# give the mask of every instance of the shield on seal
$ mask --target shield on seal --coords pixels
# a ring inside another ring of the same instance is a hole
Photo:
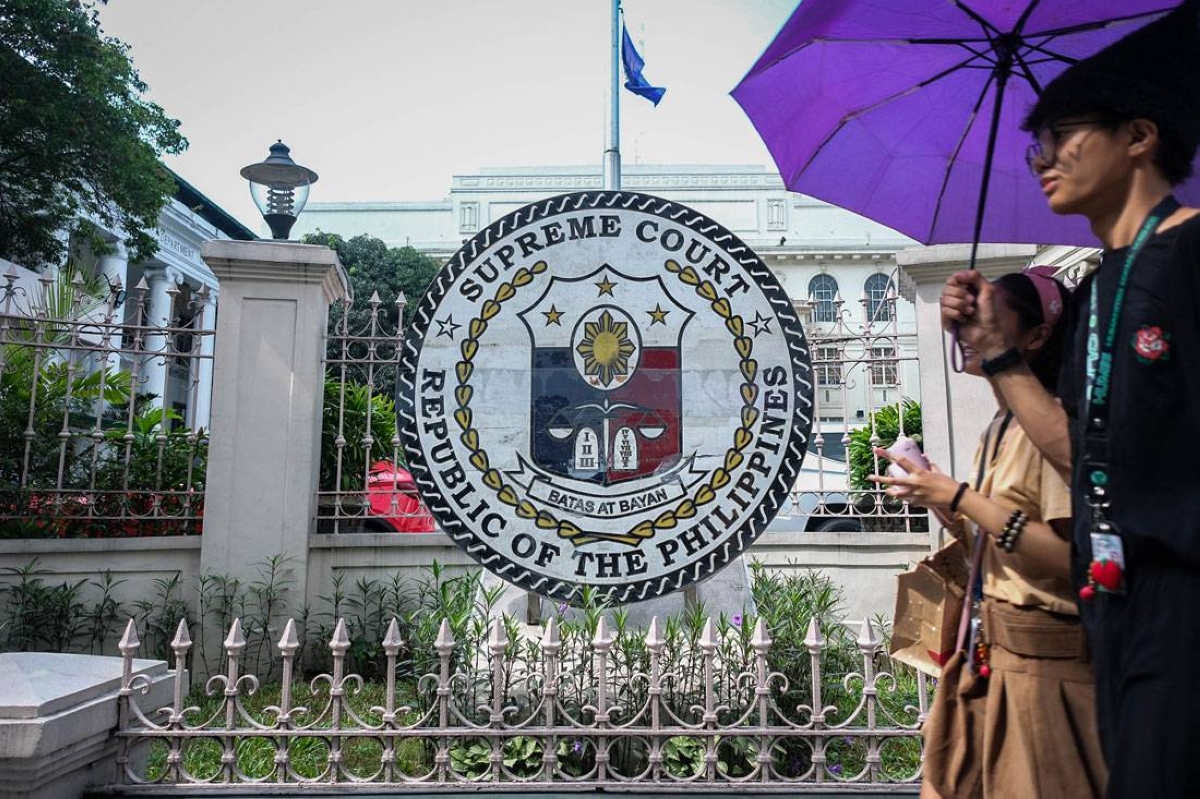
[[[682,454],[681,341],[692,312],[673,299],[660,277],[632,277],[605,263],[590,274],[571,279],[553,278],[537,302],[518,314],[531,336],[530,454],[535,466],[553,475],[609,486],[667,471],[679,464]]]

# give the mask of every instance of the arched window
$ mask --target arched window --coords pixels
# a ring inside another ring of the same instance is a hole
[[[893,290],[893,285],[889,276],[882,273],[872,274],[866,281],[865,290],[867,301],[868,322],[878,322],[891,321],[893,317],[892,303],[888,302],[889,295]]]
[[[811,279],[808,288],[809,300],[814,304],[813,321],[818,322],[835,322],[837,314],[835,301],[838,293],[838,285],[835,279],[827,274],[819,274]]]

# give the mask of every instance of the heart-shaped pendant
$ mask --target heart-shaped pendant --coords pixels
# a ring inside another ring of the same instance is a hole
[[[1092,561],[1090,568],[1090,574],[1093,580],[1100,586],[1110,591],[1116,591],[1120,589],[1123,577],[1122,569],[1117,562],[1110,560]]]

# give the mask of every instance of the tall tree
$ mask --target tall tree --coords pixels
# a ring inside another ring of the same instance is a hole
[[[159,213],[176,187],[158,157],[183,151],[187,145],[176,121],[142,96],[146,89],[130,59],[127,45],[104,34],[99,25],[98,6],[108,0],[0,0],[0,256],[32,266],[60,261],[66,250],[60,233],[86,227],[88,216],[107,227],[122,230],[132,259],[151,257],[158,247],[150,231],[157,227]]]
[[[350,334],[364,334],[369,332],[370,320],[369,298],[377,291],[381,300],[379,315],[380,334],[395,333],[398,316],[395,301],[401,291],[411,304],[420,299],[429,283],[440,268],[436,261],[411,247],[390,248],[382,240],[363,234],[347,240],[339,235],[318,231],[303,237],[304,243],[327,245],[334,249],[349,275],[355,300],[347,323]]]

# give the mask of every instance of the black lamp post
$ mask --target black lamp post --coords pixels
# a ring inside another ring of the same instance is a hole
[[[280,140],[270,146],[270,155],[262,162],[244,167],[240,172],[241,176],[249,181],[253,200],[271,229],[274,239],[287,239],[298,214],[302,211],[307,201],[310,185],[318,180],[318,175],[308,168],[295,163],[289,155],[290,149]]]

